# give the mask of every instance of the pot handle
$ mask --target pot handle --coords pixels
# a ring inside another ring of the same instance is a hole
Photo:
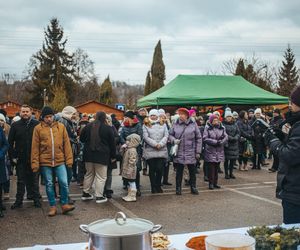
[[[88,234],[89,234],[88,225],[83,224],[79,226],[80,229],[83,233]]]
[[[115,220],[118,225],[123,225],[125,224],[127,219],[126,215],[122,212],[117,212],[115,216]]]
[[[154,226],[150,231],[151,234],[155,233],[162,229],[162,225],[158,224],[156,225],[154,225]]]

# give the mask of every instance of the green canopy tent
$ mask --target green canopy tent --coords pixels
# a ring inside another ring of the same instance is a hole
[[[288,103],[288,98],[266,91],[247,81],[242,76],[226,76],[204,75],[179,75],[166,85],[158,90],[138,100],[137,107],[156,106],[169,106],[192,105],[264,105],[283,104]]]

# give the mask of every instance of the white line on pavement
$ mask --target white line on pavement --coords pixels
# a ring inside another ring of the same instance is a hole
[[[225,188],[225,189],[235,193],[237,193],[251,198],[263,201],[270,203],[274,205],[281,206],[281,203],[280,202],[276,202],[272,200],[258,196],[250,194],[245,192],[230,188]]]
[[[109,201],[110,203],[121,211],[125,213],[126,215],[127,216],[128,216],[132,218],[137,218],[138,216],[136,215],[130,210],[125,207],[117,201],[113,199],[109,199]]]

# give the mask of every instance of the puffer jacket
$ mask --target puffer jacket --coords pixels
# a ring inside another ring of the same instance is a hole
[[[294,204],[300,205],[300,147],[300,112],[293,114],[293,117],[291,117],[291,121],[287,122],[291,125],[291,128],[288,135],[287,140],[283,142],[276,138],[270,141],[269,145],[271,150],[279,159],[279,167],[277,177],[277,197],[284,200]]]
[[[34,128],[32,140],[31,161],[32,170],[36,171],[42,166],[54,167],[60,165],[65,164],[69,167],[71,167],[73,163],[73,157],[72,150],[70,142],[67,131],[64,125],[58,122],[55,122],[50,126],[43,122],[42,122]]]
[[[265,142],[263,136],[264,130],[258,124],[254,125],[256,120],[256,118],[253,118],[250,122],[252,129],[253,127],[253,132],[254,134],[252,143],[255,155],[256,154],[261,154],[265,152],[266,151],[266,147]]]
[[[177,154],[173,160],[174,163],[185,164],[196,164],[197,160],[196,159],[196,155],[201,153],[202,149],[202,137],[199,129],[196,123],[189,119],[185,122],[184,122],[179,119],[173,124],[173,126],[169,132],[169,139],[172,144],[174,144],[174,140],[179,138],[182,135]]]
[[[237,125],[234,121],[229,123],[229,122],[224,121],[223,124],[224,128],[225,126],[226,134],[228,135],[228,139],[227,143],[225,143],[224,151],[225,153],[225,158],[229,160],[238,159],[239,155],[239,143],[240,133],[239,129]]]
[[[135,118],[134,123],[130,126],[129,124],[125,123],[124,123],[122,128],[121,126],[120,135],[120,141],[122,145],[125,144],[127,136],[131,135],[132,134],[138,134],[141,138],[142,140],[143,133],[142,126],[137,118]]]
[[[209,123],[207,123],[204,130],[203,139],[204,145],[205,143],[204,150],[204,158],[205,162],[211,162],[216,163],[223,162],[225,159],[224,150],[224,146],[228,139],[228,137],[226,133],[225,128],[222,124],[218,127],[214,127]]]
[[[149,127],[145,125],[143,127],[143,137],[144,141],[143,152],[143,156],[146,160],[154,158],[163,158],[167,159],[168,157],[167,143],[169,134],[168,131],[166,124],[160,125],[162,124],[156,123]],[[160,144],[160,149],[157,149],[155,145]]]
[[[123,155],[122,168],[122,177],[128,180],[136,180],[138,156],[137,149],[137,148],[140,144],[141,140],[140,136],[136,134],[132,134],[127,137],[126,143],[127,147],[121,149],[124,150],[120,153]]]
[[[240,119],[237,121],[237,125],[239,129],[240,133],[239,148],[239,152],[241,156],[245,151],[247,146],[247,140],[250,141],[252,141],[253,137],[253,131],[251,126],[250,125],[248,120]]]

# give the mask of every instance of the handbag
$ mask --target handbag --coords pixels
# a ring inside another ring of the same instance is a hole
[[[247,139],[246,144],[245,151],[243,153],[243,157],[247,158],[251,158],[254,154],[253,146],[252,145],[250,141],[248,140]]]
[[[179,144],[176,144],[172,145],[172,146],[170,150],[170,154],[172,157],[176,157],[178,152],[179,146]],[[186,125],[181,134],[178,139],[177,137],[176,139],[181,140],[182,137],[184,133],[187,126],[188,125]]]

